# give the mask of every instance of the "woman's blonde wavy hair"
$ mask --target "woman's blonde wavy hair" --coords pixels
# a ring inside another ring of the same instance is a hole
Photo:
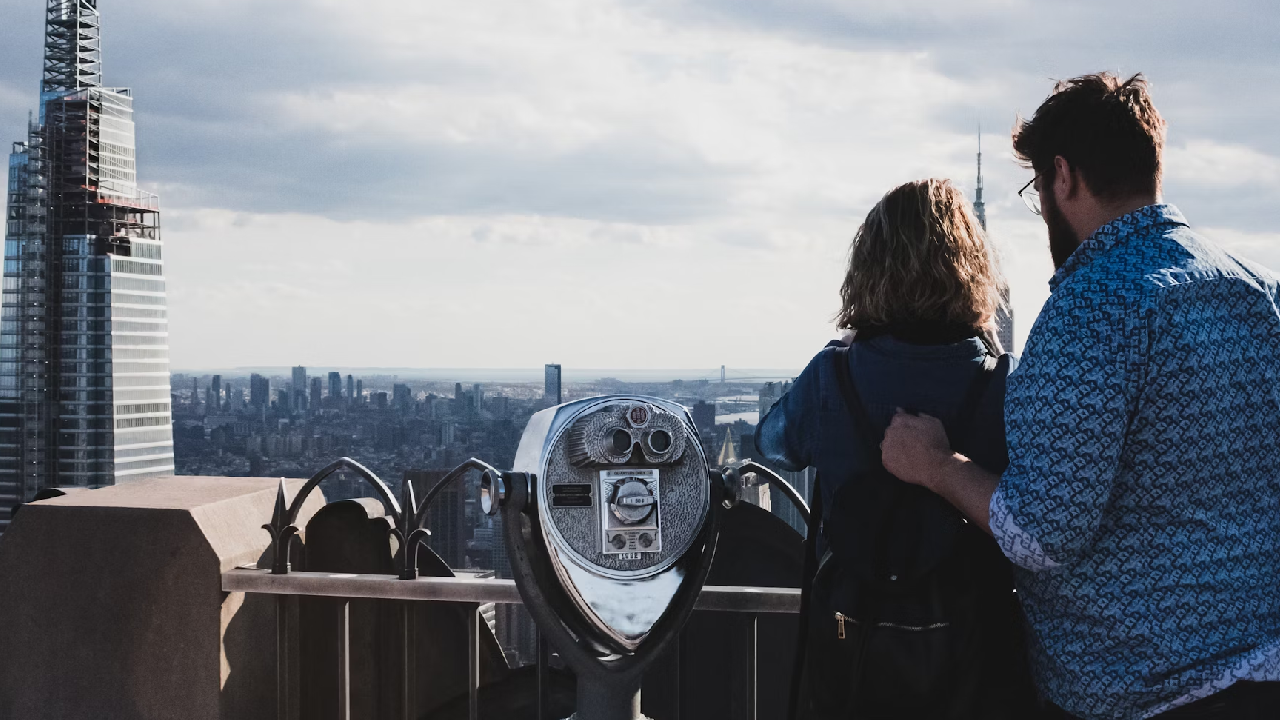
[[[947,180],[928,179],[900,185],[886,194],[867,216],[851,243],[848,268],[840,293],[843,305],[836,317],[838,328],[857,330],[906,323],[936,323],[992,331],[1004,284],[996,259],[968,200]]]

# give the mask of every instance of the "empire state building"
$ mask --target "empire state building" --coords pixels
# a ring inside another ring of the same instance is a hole
[[[1012,308],[1010,304],[1010,292],[1007,283],[1001,290],[1001,304],[996,313],[997,337],[1004,351],[1013,352],[1013,338],[1014,320]],[[979,143],[977,157],[977,178],[973,205],[975,213],[984,232],[988,229],[983,195],[984,189],[982,171],[981,132],[979,132]]]
[[[47,487],[98,487],[174,471],[166,303],[157,197],[137,188],[132,91],[102,86],[98,0],[48,0],[39,117],[29,125],[27,141],[15,143],[9,162],[0,349],[0,533],[9,523],[14,507]]]

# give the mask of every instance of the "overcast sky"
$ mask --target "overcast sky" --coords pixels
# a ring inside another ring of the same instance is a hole
[[[1200,231],[1258,261],[1280,269],[1280,43],[1280,11],[1273,2],[1119,2],[743,0],[413,0],[102,0],[105,83],[133,88],[136,97],[141,186],[161,194],[174,369],[305,364],[320,367],[528,367],[550,362],[593,368],[799,368],[830,338],[848,241],[875,200],[900,181],[945,176],[972,192],[978,124],[983,127],[989,227],[1012,285],[1019,347],[1046,295],[1051,266],[1043,227],[1014,194],[1031,175],[1010,158],[1009,132],[1017,113],[1031,114],[1057,79],[1103,69],[1146,73],[1169,127],[1165,194]],[[37,107],[44,0],[0,0],[0,140],[23,140],[28,111]]]

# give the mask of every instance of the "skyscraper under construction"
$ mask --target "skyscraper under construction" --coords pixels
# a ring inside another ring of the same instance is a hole
[[[127,89],[102,87],[98,0],[48,0],[39,119],[30,123],[26,142],[16,142],[9,162],[2,320],[0,324],[0,533],[8,525],[14,506],[47,487],[102,486],[174,471],[165,288],[157,197],[137,189],[132,92]]]

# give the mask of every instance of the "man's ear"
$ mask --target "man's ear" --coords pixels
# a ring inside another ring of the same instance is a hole
[[[1053,189],[1057,197],[1064,199],[1074,199],[1076,195],[1082,188],[1082,182],[1074,169],[1064,157],[1059,155],[1054,158],[1055,172],[1054,176]]]

